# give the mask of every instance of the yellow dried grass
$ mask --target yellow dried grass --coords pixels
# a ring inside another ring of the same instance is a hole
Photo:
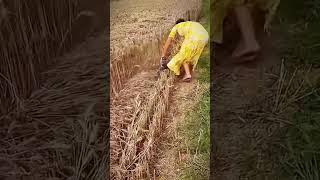
[[[123,88],[123,84],[140,70],[145,69],[150,69],[150,67],[154,67],[159,64],[160,54],[160,40],[156,38],[152,43],[146,44],[148,43],[142,43],[129,49],[128,47],[126,53],[121,52],[117,52],[114,59],[110,65],[110,84],[111,90],[110,88],[111,97],[116,94]]]
[[[153,156],[152,152],[153,152],[154,139],[161,128],[161,118],[165,115],[165,111],[168,106],[168,104],[170,89],[173,83],[174,77],[167,72],[162,72],[160,79],[155,82],[153,81],[149,81],[149,88],[143,87],[129,90],[136,90],[136,94],[141,96],[131,101],[131,107],[127,106],[124,109],[130,112],[126,115],[127,119],[126,120],[127,126],[125,136],[118,134],[123,134],[119,128],[121,119],[115,118],[116,112],[123,112],[123,106],[116,106],[114,101],[112,105],[111,114],[111,167],[114,179],[122,179],[126,177],[134,179],[140,179],[144,177],[152,177],[149,171],[150,161]],[[138,79],[142,78],[140,75],[137,79]],[[149,75],[144,77],[147,79]],[[146,90],[144,93],[142,89]],[[127,91],[123,92],[127,94]]]

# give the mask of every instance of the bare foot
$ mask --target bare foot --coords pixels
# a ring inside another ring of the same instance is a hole
[[[237,47],[233,53],[232,52],[232,57],[235,58],[239,58],[249,53],[256,53],[260,50],[260,46],[257,41],[256,38],[254,26],[254,22],[252,18],[251,12],[247,6],[239,6],[234,9],[235,13],[238,23],[241,33],[241,39]]]
[[[234,63],[241,63],[255,60],[257,57],[257,53],[248,53],[243,56],[239,58],[236,58],[232,57],[233,64]]]
[[[190,75],[184,75],[183,80],[182,78],[183,82],[190,82],[192,78],[192,76]]]
[[[247,56],[252,56],[253,54],[257,54],[260,50],[261,49],[259,44],[256,42],[252,43],[248,43],[248,45],[245,45],[244,41],[242,40],[241,40],[238,45],[237,47],[232,54],[232,57],[235,59],[241,58],[241,57],[245,56],[249,55]]]

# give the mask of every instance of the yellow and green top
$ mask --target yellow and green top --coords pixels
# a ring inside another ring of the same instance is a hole
[[[169,35],[170,38],[174,38],[177,33],[184,38],[185,41],[208,41],[209,37],[209,35],[205,28],[199,23],[197,22],[189,21],[185,21],[187,22],[182,22],[174,26],[171,31]]]

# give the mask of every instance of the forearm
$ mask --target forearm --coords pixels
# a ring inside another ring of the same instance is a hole
[[[162,57],[166,57],[168,53],[168,50],[171,44],[172,40],[172,38],[168,38],[163,49],[162,56]]]

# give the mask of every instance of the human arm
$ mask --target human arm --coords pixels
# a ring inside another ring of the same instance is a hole
[[[162,52],[162,56],[160,56],[166,58],[168,54],[168,50],[172,42],[172,38],[170,37],[169,36],[165,44]]]
[[[269,34],[270,34],[270,26],[273,19],[276,13],[280,3],[280,0],[274,0],[272,1],[268,1],[264,2],[266,3],[265,5],[265,9],[267,12],[265,16],[265,18],[264,31]]]
[[[162,56],[160,57],[165,58],[168,56],[168,51],[170,47],[170,46],[172,43],[174,38],[177,31],[177,26],[173,27],[173,28],[170,33],[168,39],[167,39],[162,52]]]

